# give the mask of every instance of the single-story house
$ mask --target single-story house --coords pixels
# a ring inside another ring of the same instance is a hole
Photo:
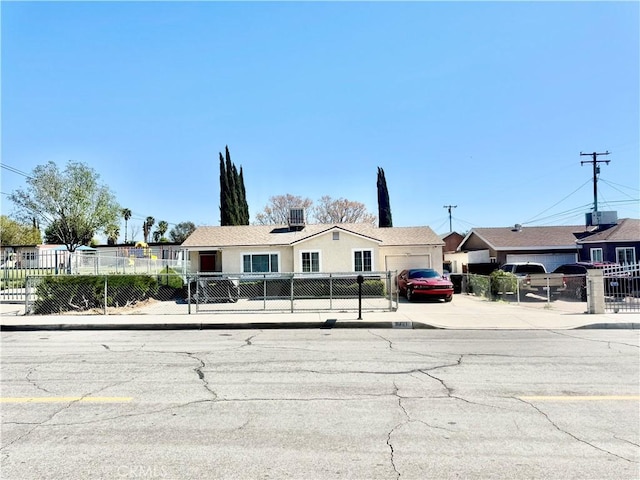
[[[457,250],[461,252],[475,252],[473,256],[469,256],[470,261],[479,263],[490,262],[500,265],[513,262],[536,262],[544,264],[548,271],[553,271],[557,266],[567,263],[573,263],[578,260],[580,248],[576,241],[590,235],[595,231],[595,227],[588,227],[578,225],[566,226],[542,226],[526,227],[517,225],[513,227],[474,228],[466,235]]]
[[[286,272],[291,273],[320,272],[329,273],[397,271],[412,267],[433,268],[442,272],[442,253],[444,242],[428,226],[379,228],[369,224],[359,223],[339,224],[309,224],[293,227],[285,225],[205,226],[197,228],[181,245],[187,253],[192,272],[248,273]]]
[[[579,248],[579,261],[612,262],[623,264],[637,264],[640,260],[640,219],[624,218],[618,220],[617,224],[603,230],[598,231],[587,237],[576,241]]]

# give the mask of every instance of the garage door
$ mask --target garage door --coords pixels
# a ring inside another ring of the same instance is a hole
[[[553,272],[559,265],[570,263],[575,263],[577,260],[577,255],[574,253],[551,253],[549,254],[516,254],[506,255],[507,263],[520,262],[534,262],[543,264],[548,272]]]
[[[403,270],[413,268],[431,268],[431,255],[387,255],[385,258],[385,270],[388,271],[399,273]],[[397,279],[394,276],[392,283],[395,290]]]

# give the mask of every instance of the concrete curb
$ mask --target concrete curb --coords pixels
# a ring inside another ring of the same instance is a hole
[[[374,322],[366,321],[355,321],[325,320],[327,321],[301,322],[276,322],[214,323],[160,323],[100,324],[76,324],[62,323],[58,324],[0,325],[0,331],[15,332],[40,331],[97,331],[120,330],[124,331],[133,330],[258,330],[281,329],[355,329],[359,328],[376,329],[465,330],[537,330],[510,327],[500,328],[451,328],[410,321],[405,322],[383,321]],[[616,329],[640,330],[640,323],[596,323],[588,325],[566,328],[547,328],[543,330]]]
[[[640,329],[640,323],[596,323],[573,328],[576,329],[630,329],[635,330]]]

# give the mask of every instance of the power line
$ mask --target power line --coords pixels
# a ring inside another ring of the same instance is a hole
[[[629,197],[629,198],[633,198],[630,195],[615,187],[616,184],[609,182],[604,179],[601,178],[600,180],[615,190]],[[626,187],[622,185],[618,185],[625,188],[629,188],[631,190],[638,191],[637,189],[633,189],[629,187]]]
[[[551,215],[546,217],[538,218],[534,220],[530,220],[529,222],[526,222],[526,224],[537,223],[554,219],[558,219],[564,217],[568,215],[573,216],[577,215],[578,213],[582,214],[585,208],[589,206],[589,204],[585,204],[580,206],[579,206],[566,211]]]
[[[589,179],[586,181],[576,189],[572,192],[551,206],[541,212],[529,220],[525,222],[522,223],[524,224],[531,223],[535,221],[539,216],[545,213],[565,200],[585,186],[591,179]]]
[[[1,167],[12,172],[23,176],[31,179],[32,177],[28,174],[14,167],[7,165],[3,163],[0,163],[0,167]]]

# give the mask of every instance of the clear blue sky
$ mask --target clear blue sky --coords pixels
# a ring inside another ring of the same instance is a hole
[[[173,224],[188,220],[200,225],[219,225],[219,155],[228,144],[234,164],[243,167],[251,219],[276,195],[291,193],[316,200],[325,195],[359,201],[377,215],[376,167],[385,168],[395,226],[429,225],[439,234],[449,230],[446,205],[453,204],[453,230],[492,226],[582,224],[593,200],[592,171],[579,152],[610,151],[609,164],[601,166],[598,201],[600,210],[617,210],[619,217],[639,217],[640,159],[639,2],[404,2],[229,2],[2,2],[2,164],[27,173],[50,160],[64,166],[68,159],[84,162],[96,170],[122,206],[132,209],[137,230],[147,215]],[[25,185],[24,176],[2,168],[2,214],[14,209],[5,194]]]

